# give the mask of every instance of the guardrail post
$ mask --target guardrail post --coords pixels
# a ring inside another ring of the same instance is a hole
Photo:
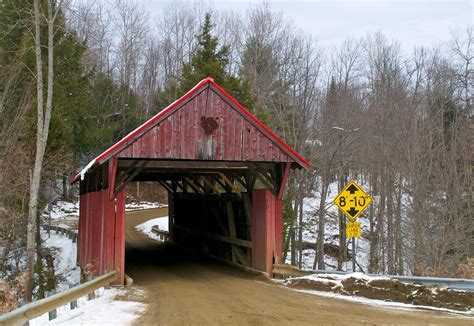
[[[22,301],[19,302],[18,307],[21,307],[27,304],[27,302],[26,302],[22,300]],[[29,321],[27,321],[23,323],[22,326],[29,326]]]
[[[48,312],[48,316],[50,321],[56,318],[57,318],[57,309],[54,309]],[[54,294],[54,292],[50,291],[46,291],[45,293],[45,297],[48,297]]]
[[[70,303],[70,309],[72,310],[77,308],[77,299],[73,300]],[[76,286],[76,284],[69,284],[69,289],[70,289]]]
[[[95,291],[92,291],[92,292],[88,294],[88,300],[93,300],[95,297]],[[87,276],[87,282],[91,281],[95,278],[91,275]]]

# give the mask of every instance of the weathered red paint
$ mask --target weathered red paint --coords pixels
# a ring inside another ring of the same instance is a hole
[[[112,242],[114,229],[114,222],[115,200],[109,198],[107,189],[84,194],[80,196],[80,213],[78,243],[78,254],[80,266],[94,275],[100,275],[107,271],[114,270],[113,262],[113,258],[114,247]]]
[[[275,202],[275,225],[274,246],[274,253],[275,263],[283,263],[282,259],[283,249],[283,220],[282,199],[276,199]]]
[[[272,192],[267,189],[254,189],[252,197],[252,214],[251,218],[252,228],[252,267],[259,270],[267,272],[270,275],[272,275],[274,253],[275,251],[275,197]]]
[[[116,196],[115,217],[115,236],[114,243],[115,247],[114,260],[114,269],[117,273],[117,279],[115,284],[123,284],[124,280],[125,266],[125,213],[126,193],[125,188]]]
[[[292,162],[299,166],[308,168],[312,165],[302,157],[232,97],[210,78],[206,78],[182,97],[140,126],[95,159],[95,164],[102,164],[112,157],[124,158],[129,157],[176,159],[201,159],[198,149],[199,141],[203,141],[209,138],[215,145],[212,155],[212,160],[241,161]],[[214,117],[220,126],[210,137],[206,137],[200,125],[201,117]],[[79,180],[79,175],[75,175],[73,182]]]

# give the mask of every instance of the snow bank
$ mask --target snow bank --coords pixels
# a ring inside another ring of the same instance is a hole
[[[166,217],[163,217],[151,219],[143,223],[136,226],[135,227],[137,230],[143,233],[150,238],[155,239],[153,240],[161,241],[158,235],[152,231],[152,226],[157,226],[160,230],[165,231],[169,231],[168,224],[168,216],[164,216]]]
[[[50,212],[48,212],[48,207],[44,210],[43,215],[44,218],[49,218],[49,213],[52,220],[65,219],[79,219],[79,202],[69,202],[60,200],[53,204],[52,204]]]
[[[459,315],[474,316],[474,308],[469,311],[461,311],[444,308],[420,305],[409,304],[403,303],[372,299],[356,296],[349,296],[331,292],[318,291],[312,290],[308,290],[294,289],[295,291],[308,294],[331,298],[339,299],[373,306],[391,308],[398,310],[402,309],[407,310],[414,310],[423,309],[436,311],[453,313]]]
[[[117,296],[121,296],[127,293],[125,290],[117,289],[100,289],[96,291],[99,296],[89,302],[85,297],[78,299],[78,308],[71,311],[68,304],[57,309],[57,318],[51,321],[48,320],[48,313],[29,321],[31,326],[48,325],[130,325],[146,310],[146,304],[141,302],[129,301],[115,300]]]
[[[471,313],[474,308],[474,293],[465,291],[460,291],[452,290],[440,287],[431,287],[415,284],[403,283],[395,279],[390,279],[389,277],[371,276],[358,273],[345,274],[347,275],[335,274],[315,274],[304,276],[291,278],[279,282],[286,286],[295,289],[307,291],[324,291],[345,296],[352,296],[363,297],[367,300],[381,300],[422,307],[428,306],[436,308],[446,309],[452,311]]]
[[[137,210],[147,209],[158,208],[166,207],[169,205],[159,204],[161,203],[149,202],[144,201],[142,202],[127,203],[125,209],[126,207],[126,211]]]
[[[68,289],[70,284],[72,285],[80,283],[80,268],[76,265],[77,249],[77,245],[68,238],[62,235],[56,234],[55,231],[51,231],[49,237],[46,230],[41,230],[41,237],[43,241],[43,246],[54,250],[54,262],[55,274],[61,276],[57,290],[62,291]]]

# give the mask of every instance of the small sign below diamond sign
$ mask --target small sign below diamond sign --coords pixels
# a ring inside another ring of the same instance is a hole
[[[360,214],[368,207],[373,200],[362,188],[353,181],[350,181],[342,191],[338,195],[333,202],[351,221],[355,221]]]
[[[351,222],[346,224],[346,238],[360,238],[361,236],[361,227],[359,222]]]

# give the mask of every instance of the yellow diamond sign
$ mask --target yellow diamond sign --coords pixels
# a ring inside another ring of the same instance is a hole
[[[368,207],[373,200],[362,188],[353,181],[350,181],[342,191],[338,195],[333,202],[351,221],[355,221],[360,214]]]

